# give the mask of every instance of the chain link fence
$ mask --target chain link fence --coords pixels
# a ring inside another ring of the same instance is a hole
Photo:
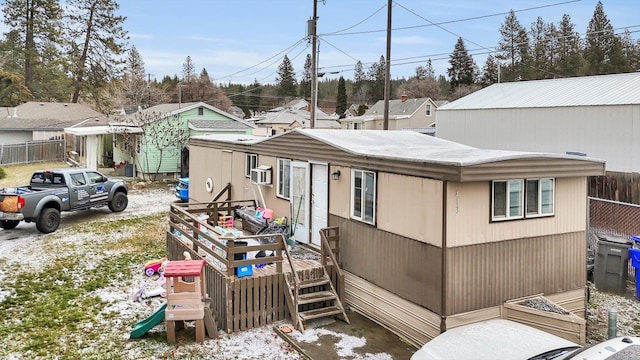
[[[598,237],[605,235],[618,236],[628,238],[634,235],[640,235],[640,205],[589,197],[589,218],[588,241],[588,250],[592,250],[595,255],[597,251]],[[635,276],[635,269],[629,264],[629,277]]]

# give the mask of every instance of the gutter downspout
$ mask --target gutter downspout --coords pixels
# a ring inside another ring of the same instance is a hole
[[[442,240],[441,263],[441,310],[440,333],[446,331],[447,298],[446,293],[448,288],[446,280],[448,275],[447,270],[447,220],[447,209],[448,187],[448,181],[444,180],[443,183],[442,215]]]

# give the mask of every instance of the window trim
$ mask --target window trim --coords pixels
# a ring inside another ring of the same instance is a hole
[[[290,200],[291,184],[291,164],[292,160],[283,158],[277,158],[277,168],[276,196],[283,199]],[[284,174],[286,173],[282,171],[284,162],[288,162],[288,169],[286,177],[289,183],[288,183],[286,188],[289,190],[286,194],[280,191],[285,189],[284,184],[281,184],[282,180],[281,177],[281,173]]]
[[[425,107],[425,115],[428,116],[432,116],[432,109],[431,104],[426,104]]]
[[[537,181],[538,185],[537,198],[537,208],[538,208],[536,213],[528,213],[527,208],[525,208],[525,216],[528,218],[535,218],[551,216],[555,216],[555,178],[537,178],[535,179],[526,179],[525,185],[526,187],[526,182],[533,181]],[[551,181],[551,212],[545,213],[542,210],[543,205],[542,200],[543,191],[542,186],[542,181],[546,181],[544,180]],[[527,196],[525,194],[525,201],[527,200]]]
[[[492,222],[499,222],[503,221],[549,217],[555,216],[555,210],[556,200],[555,198],[556,178],[532,178],[530,179],[518,179],[496,180],[491,181],[490,185],[491,193],[490,218]],[[520,215],[511,215],[510,209],[511,195],[509,188],[510,184],[518,182],[521,188],[519,196],[520,200],[519,209],[520,207]],[[545,180],[551,181],[551,205],[552,211],[547,213],[542,213],[542,190],[541,181]],[[496,183],[502,183],[506,184],[505,188],[504,203],[505,215],[496,215]],[[528,183],[532,181],[536,181],[538,185],[536,194],[537,194],[536,200],[538,209],[536,213],[528,213],[529,198],[528,191]]]
[[[377,210],[376,202],[377,200],[377,172],[359,169],[351,169],[350,201],[350,218],[372,225],[375,225]],[[370,174],[373,180],[372,189],[372,197],[371,220],[366,219],[366,202],[367,187],[363,186],[360,190],[360,215],[355,215],[355,183],[356,173],[361,173],[362,180],[363,184],[366,184],[365,175]]]
[[[258,166],[258,155],[254,153],[246,153],[245,156],[245,176],[246,178],[250,178],[251,174],[251,170],[257,168]]]

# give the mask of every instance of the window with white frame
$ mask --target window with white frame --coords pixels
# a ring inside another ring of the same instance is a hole
[[[376,182],[376,175],[374,172],[361,170],[352,170],[351,175],[351,217],[358,220],[371,224],[374,224],[375,214],[375,206],[376,200],[375,196]]]
[[[526,179],[526,216],[530,217],[550,215],[554,215],[554,191],[555,183],[554,179],[548,178],[544,178],[540,179]]]
[[[425,107],[425,115],[427,116],[431,116],[431,104],[426,104]]]
[[[245,177],[250,177],[251,175],[251,170],[257,168],[258,158],[257,154],[252,154],[248,153],[246,154],[245,165]]]
[[[519,219],[530,217],[550,216],[554,214],[554,191],[555,183],[554,179],[548,178],[542,179],[519,179],[492,181],[492,221]]]
[[[277,196],[282,198],[289,199],[290,197],[290,178],[291,160],[287,159],[278,159],[277,164]]]

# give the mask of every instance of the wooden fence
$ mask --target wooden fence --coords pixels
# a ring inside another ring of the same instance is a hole
[[[178,260],[183,258],[184,251],[189,252],[192,257],[206,259],[205,273],[207,284],[207,293],[211,299],[217,322],[226,332],[240,331],[269,324],[286,318],[288,314],[285,293],[287,285],[284,278],[282,254],[286,245],[282,234],[269,234],[241,236],[229,236],[221,233],[213,215],[229,214],[241,201],[228,201],[212,207],[207,204],[184,204],[176,203],[171,206],[169,229],[167,233],[167,256],[169,260]],[[236,277],[235,272],[236,268],[264,263],[266,261],[274,264],[253,270],[253,277]],[[265,258],[236,260],[236,255],[261,250],[275,255]],[[265,239],[267,244],[242,246],[234,245],[236,241],[254,239]],[[292,266],[290,261],[286,261],[287,266]]]
[[[30,163],[64,161],[65,159],[65,139],[60,140],[52,140],[32,141],[14,144],[0,144],[0,165],[10,165]]]

